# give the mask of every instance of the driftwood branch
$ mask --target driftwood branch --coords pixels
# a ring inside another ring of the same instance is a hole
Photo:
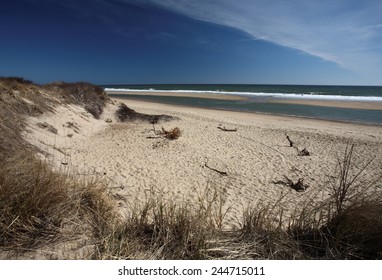
[[[299,178],[297,182],[295,183],[290,179],[286,176],[284,176],[284,180],[273,181],[272,183],[276,184],[280,184],[291,188],[298,192],[302,192],[306,191],[307,188],[309,188],[309,185],[304,184],[304,180],[303,178]]]
[[[302,150],[298,151],[298,156],[309,156],[310,155],[309,151],[305,148]]]
[[[151,139],[166,138],[170,140],[174,140],[179,138],[181,134],[181,130],[177,127],[174,128],[168,131],[163,128],[163,126],[161,130],[156,130],[155,125],[156,124],[152,123],[153,127],[153,129],[148,131],[153,131],[156,136],[147,136],[146,139]]]
[[[291,140],[287,134],[286,137],[289,142],[290,147],[294,147],[294,142],[292,141]]]
[[[289,142],[289,146],[295,148],[297,152],[297,155],[300,156],[308,156],[310,155],[309,151],[305,148],[301,150],[296,146],[295,146],[293,141],[292,141],[288,135],[286,135],[286,137]]]
[[[236,132],[237,130],[237,128],[232,129],[228,129],[224,127],[220,126],[217,127],[217,128],[223,131],[228,132]]]
[[[209,169],[218,173],[223,176],[227,176],[228,175],[227,172],[221,171],[211,167],[207,165],[207,161],[204,166]]]
[[[168,131],[166,130],[162,127],[162,131],[161,134],[165,136],[164,137],[170,140],[178,139],[179,138],[181,134],[181,130],[177,127],[174,128]]]

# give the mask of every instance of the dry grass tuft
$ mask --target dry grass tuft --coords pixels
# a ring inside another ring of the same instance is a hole
[[[343,209],[340,213],[334,212],[328,213],[328,205],[323,205],[320,211],[326,213],[319,226],[313,214],[305,216],[303,220],[296,223],[288,229],[288,233],[298,242],[299,249],[307,259],[381,259],[382,255],[382,224],[381,220],[382,214],[381,194],[378,198],[369,197],[362,201],[350,205]]]
[[[106,104],[110,99],[101,87],[84,82],[71,83],[57,82],[45,85],[44,84],[44,89],[54,93],[58,95],[60,99],[62,99],[66,102],[76,104],[84,107],[94,118],[99,119],[100,115],[101,115]]]
[[[334,176],[330,182],[332,189],[332,196],[335,208],[337,213],[341,213],[344,208],[349,204],[354,204],[357,200],[362,198],[364,193],[368,193],[368,189],[376,182],[368,183],[364,181],[360,181],[361,178],[366,169],[374,159],[373,158],[363,165],[357,169],[356,166],[359,163],[355,163],[353,158],[354,148],[354,144],[350,145],[347,145],[342,159],[338,157],[337,161],[338,163],[338,172],[337,176]]]
[[[30,154],[25,153],[21,153],[16,156],[7,160],[2,163],[0,174],[0,205],[1,213],[0,224],[1,232],[0,245],[9,248],[19,248],[32,247],[42,240],[52,241],[56,236],[59,230],[62,220],[62,215],[68,212],[67,198],[68,194],[63,185],[62,176],[53,174],[49,167],[37,160]]]
[[[124,103],[120,103],[119,107],[116,113],[116,115],[119,121],[123,122],[138,121],[147,122],[152,124],[156,124],[161,121],[166,122],[177,119],[179,118],[167,115],[151,115],[147,114],[139,113],[134,110],[130,108],[125,104]]]
[[[379,191],[369,191],[374,184],[381,181],[381,175],[368,183],[360,179],[372,160],[356,168],[360,164],[353,162],[352,157],[354,150],[354,145],[346,147],[343,158],[338,161],[338,173],[331,177],[332,197],[323,203],[317,203],[313,201],[307,201],[302,209],[287,221],[283,220],[283,209],[276,209],[274,205],[254,206],[245,212],[241,232],[240,242],[244,243],[253,250],[253,254],[256,258],[275,259],[382,259],[382,195]]]
[[[37,159],[30,152],[21,152],[1,163],[0,174],[0,229],[1,235],[0,246],[9,250],[21,250],[36,248],[40,245],[59,241],[62,228],[69,223],[82,223],[86,221],[90,228],[94,229],[95,236],[99,228],[104,225],[112,213],[112,207],[107,197],[106,189],[92,183],[80,184],[67,175],[55,172],[45,163]]]
[[[251,256],[256,259],[305,259],[304,254],[302,254],[298,247],[298,243],[285,229],[284,222],[283,210],[281,206],[284,196],[281,196],[274,204],[257,205],[247,208],[243,215],[243,222],[238,240],[238,242],[246,245],[247,250],[246,254]]]
[[[215,188],[210,188],[208,185],[205,190],[199,197],[198,203],[194,203],[187,201],[176,203],[172,201],[166,201],[163,197],[155,195],[148,197],[145,203],[138,207],[134,207],[129,217],[118,226],[109,232],[98,247],[98,254],[95,258],[106,259],[206,259],[213,258],[213,250],[209,250],[216,244],[215,239],[221,229],[226,210],[222,209],[225,202],[225,196]]]
[[[44,112],[51,111],[56,101],[48,98],[44,92],[37,86],[28,82],[24,82],[23,78],[0,78],[0,151],[0,160],[3,160],[17,152],[18,150],[27,148],[28,144],[22,140],[21,133],[25,128],[24,116],[38,116]]]
[[[368,160],[365,164],[361,165],[353,160],[354,145],[346,146],[343,157],[338,159],[338,167],[337,174],[331,177],[332,197],[327,201],[314,207],[306,209],[289,229],[289,231],[299,242],[300,249],[310,258],[333,259],[380,259],[382,255],[382,195],[378,190],[370,191],[373,186],[381,180],[381,176],[377,176],[374,180],[370,177],[367,183],[365,178],[361,179],[372,160]]]
[[[185,204],[178,205],[174,203],[156,199],[157,200],[147,201],[145,205],[132,212],[130,217],[119,226],[113,229],[102,241],[98,248],[98,254],[95,258],[102,259],[205,259],[206,239],[212,234],[213,228],[208,227],[199,212],[195,212],[193,205]]]

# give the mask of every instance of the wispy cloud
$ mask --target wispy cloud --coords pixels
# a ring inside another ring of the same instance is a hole
[[[362,72],[366,67],[381,68],[382,56],[380,49],[382,42],[382,2],[378,0],[366,0],[362,1],[350,0],[318,0],[275,0],[271,1],[265,0],[181,0],[121,0],[121,1],[158,6],[195,19],[222,25],[240,30],[245,32],[254,39],[264,40],[309,54],[336,63],[344,68]]]

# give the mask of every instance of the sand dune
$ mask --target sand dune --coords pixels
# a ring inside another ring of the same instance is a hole
[[[325,199],[330,194],[329,176],[334,175],[338,158],[343,152],[348,142],[356,145],[355,161],[359,167],[371,158],[376,157],[361,179],[366,182],[374,178],[374,174],[382,168],[382,127],[248,113],[232,112],[183,107],[128,100],[118,100],[107,107],[100,120],[96,120],[81,108],[73,105],[58,107],[55,113],[29,119],[29,127],[24,137],[42,151],[41,156],[52,163],[54,168],[67,172],[71,172],[87,180],[96,178],[107,182],[121,212],[128,215],[131,207],[143,202],[152,195],[161,196],[165,199],[183,201],[188,200],[197,202],[209,195],[205,192],[216,192],[221,198],[225,215],[225,227],[233,228],[239,225],[243,211],[248,205],[261,204],[276,204],[285,209],[285,215],[290,215],[312,196],[317,200]],[[118,123],[114,115],[118,102],[123,102],[138,112],[150,114],[165,114],[179,117],[179,120],[157,124],[155,129],[180,127],[181,136],[174,141],[156,137],[152,124],[139,122]],[[273,181],[282,180],[285,176],[296,182],[301,177],[310,187],[304,192],[297,192]],[[299,149],[307,148],[311,156],[298,156],[296,150],[288,145],[287,134]],[[38,123],[46,123],[57,129],[56,134],[49,131]],[[219,126],[238,131],[228,132],[218,129]],[[216,171],[226,172],[226,177]]]

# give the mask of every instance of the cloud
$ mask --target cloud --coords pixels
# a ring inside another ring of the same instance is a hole
[[[354,0],[338,0],[334,1],[328,0],[275,0],[271,1],[265,0],[180,0],[121,0],[121,1],[143,5],[153,5],[199,20],[234,28],[245,32],[254,39],[260,39],[303,52],[337,64],[344,68],[359,72],[371,67],[377,69],[382,61],[380,49],[382,42],[382,2],[377,0],[358,1]]]

